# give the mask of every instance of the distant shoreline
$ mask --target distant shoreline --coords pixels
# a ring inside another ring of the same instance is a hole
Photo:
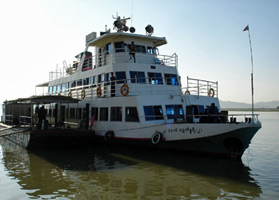
[[[279,109],[273,108],[255,108],[254,111],[261,112],[279,112]],[[222,110],[235,111],[252,111],[251,108],[222,108]]]

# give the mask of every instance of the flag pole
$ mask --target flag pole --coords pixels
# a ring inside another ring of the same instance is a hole
[[[253,58],[252,49],[251,38],[250,34],[249,25],[248,25],[242,30],[244,31],[248,31],[249,41],[250,46],[251,60],[251,83],[252,99],[252,119],[254,122],[254,91],[253,76]]]

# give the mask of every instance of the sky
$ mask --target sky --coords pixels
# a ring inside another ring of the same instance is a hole
[[[279,0],[152,0],[123,0],[119,1],[109,0],[9,0],[0,0],[1,11],[0,16],[0,56],[1,62],[0,85],[0,102],[21,97],[28,97],[35,94],[35,85],[49,81],[49,72],[63,67],[63,60],[71,64],[75,56],[85,50],[85,36],[94,31],[98,33],[105,30],[105,25],[113,30],[113,16],[132,17],[127,23],[128,26],[135,26],[137,34],[145,34],[144,26],[151,24],[154,28],[154,36],[166,37],[168,44],[159,48],[160,54],[167,55],[178,54],[178,67],[183,86],[186,86],[187,77],[214,81],[218,81],[220,100],[251,103],[251,59],[248,32],[242,30],[249,24],[253,51],[254,93],[255,102],[279,101]]]

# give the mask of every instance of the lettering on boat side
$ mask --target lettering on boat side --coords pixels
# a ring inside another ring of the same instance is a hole
[[[202,128],[188,127],[186,128],[173,128],[167,129],[168,133],[179,133],[177,132],[183,133],[198,134],[202,133],[203,129]]]

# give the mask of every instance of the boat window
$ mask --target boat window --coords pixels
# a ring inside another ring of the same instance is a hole
[[[100,110],[100,121],[108,121],[108,108],[106,107],[101,107]]]
[[[119,72],[115,72],[117,83],[117,84],[121,84],[125,82],[126,84],[126,75],[125,71],[121,71]]]
[[[178,85],[178,81],[177,76],[176,74],[165,74],[165,81],[167,85]]]
[[[149,47],[148,45],[147,49],[147,53],[150,54],[154,54],[153,49],[153,47]]]
[[[125,47],[124,42],[116,42],[114,43],[115,47],[115,51],[116,53],[121,52],[125,52]]]
[[[142,45],[136,45],[136,52],[139,53],[146,53],[146,47]],[[128,49],[131,49],[131,44],[128,44]]]
[[[145,119],[146,121],[155,120],[162,120],[163,118],[163,114],[162,107],[160,106],[144,106]]]
[[[85,78],[84,80],[83,78],[83,85],[88,85],[89,83],[89,78]]]
[[[125,121],[128,122],[139,122],[139,119],[137,109],[136,107],[126,107],[125,110]]]
[[[56,94],[56,86],[53,86],[53,93],[51,94]]]
[[[136,52],[142,53],[146,53],[146,47],[141,45],[136,45]]]
[[[166,105],[166,110],[167,118],[170,119],[180,119],[178,118],[182,119],[183,117],[183,112],[182,105]]]
[[[101,82],[105,82],[109,81],[109,73],[105,73],[107,74],[101,74]]]
[[[111,107],[111,119],[109,120],[114,121],[122,121],[122,107]]]
[[[61,85],[57,85],[57,93],[60,93],[61,91]]]
[[[144,72],[130,71],[131,84],[132,83],[146,83],[145,76]]]
[[[157,48],[152,47],[148,46],[147,49],[147,53],[150,54],[158,55],[159,53]]]
[[[72,81],[71,84],[71,88],[76,87],[76,81]]]
[[[66,83],[63,83],[62,86],[62,92],[64,93],[66,90]]]
[[[76,111],[76,119],[81,119],[82,113],[82,109],[81,108],[77,108]]]
[[[92,120],[94,124],[94,121],[98,121],[98,107],[92,107],[91,110],[91,122]]]
[[[78,79],[80,80],[77,80],[77,86],[81,86],[82,84],[82,79]]]
[[[159,51],[158,48],[153,48],[153,54],[158,55],[159,55]]]
[[[92,69],[92,53],[90,52],[86,52],[86,56],[83,63],[82,70],[82,71],[86,71]],[[82,55],[85,53],[80,54]]]
[[[110,79],[110,73],[106,73],[105,76],[105,82],[108,82]]]
[[[101,83],[101,74],[99,74],[98,77],[98,83]]]
[[[149,84],[163,84],[162,74],[160,73],[158,73],[148,72],[149,82]]]
[[[51,96],[52,92],[52,86],[50,86],[49,89],[49,93]]]
[[[105,50],[106,52],[104,53],[108,54],[111,54],[112,52],[112,50],[111,43],[109,43],[105,46]]]
[[[91,87],[96,87],[96,80],[97,80],[96,76],[92,76],[91,78],[90,76],[90,83]]]
[[[70,118],[73,119],[75,118],[75,108],[70,108]]]

